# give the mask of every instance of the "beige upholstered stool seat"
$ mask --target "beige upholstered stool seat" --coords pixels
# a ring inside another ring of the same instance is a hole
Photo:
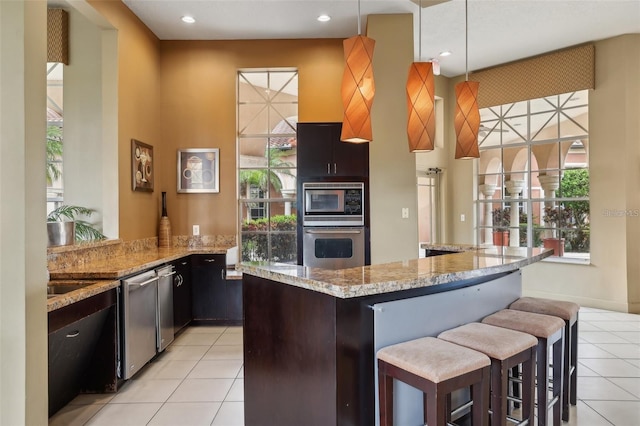
[[[578,351],[578,320],[580,307],[576,303],[543,298],[526,297],[522,297],[509,306],[510,309],[554,316],[561,318],[565,322],[564,331],[563,377],[562,406],[562,419],[569,422],[569,404],[576,405],[577,401]]]
[[[535,313],[553,316],[561,318],[564,320],[570,320],[576,316],[579,310],[579,305],[572,302],[561,301],[549,299],[526,297],[522,297],[509,306],[510,309]]]
[[[537,350],[536,386],[538,399],[538,426],[545,426],[550,425],[549,414],[549,409],[553,407],[553,425],[559,425],[561,421],[561,412],[562,406],[561,395],[562,387],[563,347],[564,343],[563,339],[565,322],[558,317],[516,310],[506,309],[483,318],[483,323],[531,334],[539,339]],[[549,370],[549,352],[552,347],[554,359],[552,364],[553,380],[552,397],[550,401],[548,391],[550,383]],[[514,375],[518,373],[516,368]]]
[[[377,355],[379,359],[435,383],[444,381],[490,365],[490,361],[487,356],[479,352],[432,337],[427,337],[405,342],[380,349]]]
[[[538,338],[548,338],[559,331],[564,327],[564,322],[556,316],[546,315],[509,309],[505,309],[497,312],[483,319],[482,323],[510,329],[529,334]]]
[[[504,360],[532,347],[536,346],[538,342],[536,338],[528,334],[480,323],[469,323],[454,329],[448,330],[440,334],[438,338],[444,340],[482,352],[491,358],[499,360]]]
[[[481,323],[470,323],[441,333],[437,338],[482,352],[491,358],[491,395],[490,399],[491,421],[491,426],[502,426],[507,424],[508,386],[509,370],[522,364],[523,369],[522,392],[522,422],[518,422],[517,419],[509,418],[509,420],[518,424],[533,424],[534,417],[533,410],[534,402],[536,349],[538,342],[536,338],[529,334]]]
[[[381,348],[377,353],[378,367],[380,423],[383,426],[391,426],[393,422],[393,380],[399,380],[423,392],[424,416],[424,423],[436,426],[448,424],[451,420],[451,392],[471,387],[472,416],[473,426],[486,426],[488,422],[490,376],[490,359],[482,353],[431,337],[426,337]]]

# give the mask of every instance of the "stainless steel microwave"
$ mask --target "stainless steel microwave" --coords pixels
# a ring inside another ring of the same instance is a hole
[[[303,226],[364,226],[364,183],[360,182],[305,182],[303,186]]]

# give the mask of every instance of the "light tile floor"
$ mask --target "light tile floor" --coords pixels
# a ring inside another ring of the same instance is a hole
[[[136,377],[125,384],[117,394],[95,395],[80,395],[50,419],[49,426],[114,425],[197,425],[231,426],[244,424],[243,406],[242,327],[190,327],[180,334],[167,350],[140,372]],[[629,426],[640,425],[640,315],[626,314],[583,307],[580,312],[578,384],[578,405],[571,407],[571,419],[567,426]]]

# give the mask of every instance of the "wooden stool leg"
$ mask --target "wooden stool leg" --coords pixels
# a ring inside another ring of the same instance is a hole
[[[508,374],[507,369],[501,361],[492,360],[491,369],[491,400],[490,404],[491,410],[491,426],[502,426],[506,424],[506,412],[507,402],[506,395],[508,391]]]
[[[573,338],[569,321],[565,321],[565,332],[563,360],[563,376],[562,409],[562,418],[564,422],[569,421],[569,404],[570,382],[571,362],[570,364],[571,350],[571,339]]]
[[[529,419],[529,424],[533,424],[535,403],[534,402],[535,392],[531,392],[534,387],[535,374],[536,352],[536,347],[532,347],[530,350],[530,358],[522,363],[523,373],[522,407],[523,419]]]
[[[570,403],[575,406],[577,402],[577,380],[578,358],[578,320],[577,315],[575,322],[572,326],[571,333],[571,367],[574,371],[571,371],[570,388]]]
[[[380,425],[383,426],[393,426],[393,377],[389,376],[385,374],[386,365],[383,361],[379,361],[378,373],[379,397]]]
[[[490,371],[489,367],[488,368],[483,369],[483,378],[481,382],[476,383],[471,386],[471,396],[473,401],[472,410],[472,423],[474,426],[479,425],[483,426],[488,424],[489,399],[490,397],[490,383],[489,379]]]
[[[538,425],[548,425],[548,395],[549,381],[548,366],[549,348],[547,339],[539,338],[539,342],[537,346],[537,357],[536,380],[537,402],[538,406],[537,410],[538,418]]]
[[[429,426],[432,425],[446,425],[448,417],[447,412],[447,397],[437,390],[431,395],[427,398],[427,406],[425,407],[426,415],[426,422]]]
[[[564,367],[563,362],[563,338],[554,343],[553,348],[553,398],[558,398],[558,401],[554,404],[553,411],[553,422],[554,426],[560,424],[562,408],[563,382],[562,380]]]

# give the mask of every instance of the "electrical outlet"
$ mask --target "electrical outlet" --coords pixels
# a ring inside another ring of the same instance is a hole
[[[460,216],[460,220],[461,222],[465,222],[466,218],[465,214],[461,214]]]
[[[405,219],[409,218],[409,208],[402,208],[402,218]]]
[[[200,229],[199,225],[193,225],[193,235],[196,236],[200,235]]]

